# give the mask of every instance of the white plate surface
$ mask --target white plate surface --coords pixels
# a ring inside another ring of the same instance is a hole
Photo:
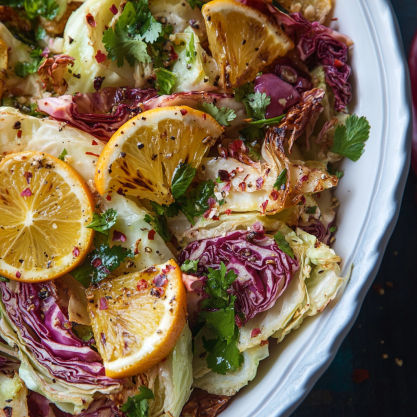
[[[337,0],[333,13],[338,20],[332,22],[331,27],[350,36],[355,44],[350,51],[350,62],[353,72],[351,79],[354,90],[354,99],[350,106],[350,111],[367,117],[371,125],[371,135],[366,145],[366,151],[358,162],[344,161],[342,167],[346,172],[336,191],[341,207],[338,214],[338,229],[334,248],[343,261],[343,274],[347,274],[350,264],[354,264],[352,276],[342,296],[321,314],[305,321],[300,329],[295,331],[277,346],[272,339],[270,345],[270,357],[261,362],[256,379],[240,392],[221,416],[226,417],[259,417],[288,416],[300,403],[330,364],[343,340],[354,323],[366,294],[378,271],[383,255],[397,219],[409,166],[411,142],[410,94],[409,77],[397,22],[389,0]]]

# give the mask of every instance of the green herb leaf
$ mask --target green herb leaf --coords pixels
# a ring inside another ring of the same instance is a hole
[[[246,108],[248,116],[249,117],[256,120],[265,120],[266,109],[268,105],[269,105],[271,101],[270,97],[265,94],[267,93],[250,93],[244,101]]]
[[[195,50],[195,45],[194,32],[192,32],[190,36],[190,40],[187,46],[186,47],[186,60],[188,64],[191,64],[195,62],[196,56],[197,54]]]
[[[193,10],[196,6],[197,7],[201,9],[202,8],[204,4],[206,4],[208,0],[207,1],[201,0],[187,0]]]
[[[344,171],[335,171],[334,175],[339,179],[341,179],[344,175]]]
[[[287,168],[284,168],[278,176],[273,186],[275,189],[280,190],[283,185],[286,185],[287,181]]]
[[[67,148],[64,148],[60,155],[59,154],[58,159],[60,159],[60,160],[65,162],[65,158],[68,154],[67,150],[65,149]]]
[[[40,64],[43,59],[42,55],[42,49],[38,48],[37,48],[30,53],[30,57],[32,58],[32,62],[16,62],[14,70],[16,75],[22,78],[26,78],[29,74],[33,74],[36,73]]]
[[[272,125],[280,123],[285,116],[285,114],[274,118],[257,120],[252,120],[252,121],[248,123],[253,126],[263,127]]]
[[[164,207],[155,202],[151,202],[152,208],[156,214],[155,218],[147,213],[144,218],[145,222],[149,223],[158,234],[167,242],[171,240],[171,235],[168,229],[167,221],[165,215],[165,211]]]
[[[99,214],[93,212],[93,220],[89,225],[85,226],[108,236],[110,228],[116,223],[118,214],[116,210],[111,208],[106,210],[106,212]]]
[[[75,324],[72,328],[73,332],[75,333],[78,338],[84,341],[88,341],[95,336],[94,335],[93,330],[91,326],[87,325]]]
[[[129,397],[126,403],[122,405],[120,409],[127,414],[128,417],[148,417],[149,411],[149,405],[148,400],[154,400],[154,395],[152,390],[142,385],[139,389],[140,393],[133,397]]]
[[[9,279],[5,277],[0,275],[0,282],[10,282],[10,280]]]
[[[333,152],[346,157],[354,161],[356,161],[360,158],[364,151],[365,142],[368,140],[370,133],[370,127],[369,123],[365,117],[358,118],[358,115],[353,114],[346,119],[346,124],[337,127],[335,133],[333,146],[331,150]]]
[[[199,110],[205,112],[214,118],[220,125],[225,126],[230,126],[229,122],[233,121],[236,118],[236,114],[234,110],[223,107],[219,109],[218,107],[211,103],[202,103],[198,105]]]
[[[187,259],[181,266],[181,270],[186,273],[196,273],[198,268],[198,264],[199,260],[193,260]]]
[[[207,280],[205,289],[212,299],[219,298],[226,298],[230,297],[227,291],[231,285],[237,278],[237,276],[233,269],[226,271],[226,266],[222,261],[219,269],[208,268],[209,273],[207,276]]]
[[[180,207],[178,203],[174,202],[168,206],[164,206],[165,211],[165,215],[168,217],[174,217],[178,215],[181,207]]]
[[[197,170],[188,164],[179,164],[172,179],[171,192],[174,198],[177,198],[185,193],[187,189],[193,180],[196,174]]]
[[[308,214],[312,214],[312,215],[316,214],[317,208],[317,206],[312,206],[310,207],[309,207],[304,211]]]
[[[234,96],[235,100],[239,102],[243,102],[247,97],[250,93],[254,93],[254,83],[246,83],[241,86],[234,89]]]
[[[155,86],[158,92],[162,95],[167,95],[171,94],[173,88],[177,80],[177,75],[172,72],[163,68],[159,68],[154,71],[156,76],[156,82]]]
[[[219,374],[225,375],[226,373],[235,371],[240,368],[243,362],[243,356],[239,351],[237,344],[239,333],[237,326],[235,326],[233,335],[229,341],[218,339],[220,338],[207,340],[203,336],[203,346],[209,354],[206,358],[207,365],[210,369]]]
[[[88,254],[87,258],[82,265],[71,271],[71,275],[83,285],[87,287],[92,283],[97,283],[105,278],[123,262],[127,258],[134,258],[133,252],[119,245],[115,245],[111,247],[106,243],[102,243],[101,245]]]
[[[279,249],[289,256],[293,259],[294,259],[294,254],[292,249],[281,232],[279,231],[274,235],[274,239]]]
[[[24,7],[27,15],[30,19],[34,19],[39,16],[41,16],[48,20],[53,20],[56,16],[59,10],[59,4],[54,0],[24,0]]]
[[[338,229],[335,225],[334,227],[332,227],[328,230],[332,233],[333,233],[337,231]]]

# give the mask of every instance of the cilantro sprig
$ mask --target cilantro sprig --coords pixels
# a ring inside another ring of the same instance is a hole
[[[281,232],[279,231],[274,235],[274,239],[279,249],[289,256],[293,259],[294,259],[294,254],[292,249]]]
[[[154,400],[154,395],[152,390],[142,385],[139,389],[140,393],[132,397],[128,397],[127,402],[120,407],[121,411],[125,412],[128,417],[148,417],[149,413],[149,404],[148,400]]]
[[[56,16],[59,10],[59,4],[54,0],[0,0],[0,5],[7,5],[11,7],[24,8],[26,14],[29,19],[35,19],[36,17],[41,16],[48,20],[53,20]]]
[[[93,219],[89,225],[85,226],[94,230],[104,234],[107,236],[111,228],[116,222],[118,214],[115,209],[109,208],[104,213],[98,214],[93,212]]]
[[[233,109],[229,109],[224,107],[220,108],[211,103],[203,103],[198,106],[199,110],[203,111],[213,117],[220,125],[225,126],[230,126],[230,122],[231,122],[236,118],[236,114]]]
[[[16,75],[22,78],[26,78],[28,75],[33,74],[37,72],[39,66],[43,59],[42,54],[42,49],[38,48],[30,52],[30,57],[33,59],[29,62],[25,61],[26,62],[16,62],[14,70]]]
[[[364,152],[365,142],[369,139],[370,131],[370,127],[369,123],[365,117],[358,117],[355,113],[346,119],[345,125],[341,125],[336,128],[334,138],[334,142],[331,151],[348,158],[356,162]]]

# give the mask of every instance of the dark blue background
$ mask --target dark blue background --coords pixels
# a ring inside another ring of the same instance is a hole
[[[417,303],[417,232],[416,175],[410,171],[405,191],[398,223],[386,250],[379,273],[372,288],[365,299],[358,319],[342,345],[333,362],[302,404],[291,416],[296,417],[417,417],[417,337],[416,333]],[[417,0],[391,0],[397,16],[402,33],[405,50],[408,55],[414,33],[417,28]],[[369,371],[369,378],[361,383],[355,382],[354,374],[367,375],[362,370]],[[385,360],[383,355],[389,355]]]

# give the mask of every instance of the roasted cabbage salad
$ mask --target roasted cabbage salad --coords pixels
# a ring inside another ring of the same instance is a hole
[[[340,295],[348,277],[341,274],[341,258],[333,251],[338,200],[332,192],[344,175],[339,161],[360,159],[371,130],[365,116],[349,113],[352,92],[348,56],[352,40],[334,29],[331,0],[21,0],[0,0],[0,408],[6,417],[117,417],[215,417],[226,408],[230,399],[256,377],[260,361],[268,361],[270,343],[279,343],[308,318],[321,312]]]

